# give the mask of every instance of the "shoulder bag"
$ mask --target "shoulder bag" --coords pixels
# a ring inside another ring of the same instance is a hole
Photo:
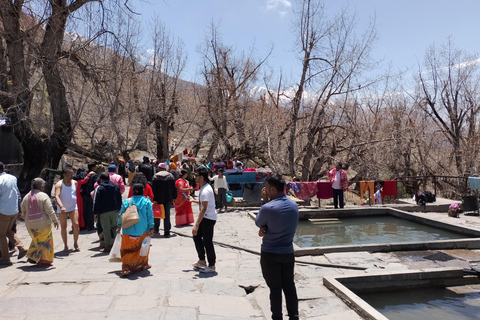
[[[139,222],[140,220],[138,213],[137,208],[133,203],[132,199],[130,197],[129,202],[130,204],[122,215],[122,228],[126,229],[129,228]]]

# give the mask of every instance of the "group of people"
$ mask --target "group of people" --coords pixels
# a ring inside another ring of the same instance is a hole
[[[176,224],[181,225],[194,223],[192,230],[193,239],[198,259],[192,266],[201,272],[207,273],[216,272],[216,256],[213,240],[214,229],[218,212],[215,207],[215,192],[210,183],[212,179],[209,169],[200,166],[190,171],[199,187],[198,200],[190,194],[194,189],[188,179],[189,171],[182,167],[176,180],[165,163],[160,163],[155,174],[149,180],[143,172],[136,172],[132,178],[129,198],[122,202],[122,194],[125,190],[122,177],[115,173],[117,167],[112,164],[108,166],[108,172],[96,174],[93,166],[88,165],[90,171],[82,180],[73,180],[73,168],[67,165],[63,171],[63,178],[55,186],[58,220],[49,196],[45,192],[45,180],[36,177],[32,182],[31,191],[24,197],[19,210],[17,199],[20,195],[16,183],[16,178],[3,172],[3,165],[0,161],[0,250],[2,257],[2,264],[11,264],[6,238],[18,245],[11,230],[18,211],[25,220],[25,224],[32,239],[29,249],[19,253],[19,259],[26,254],[29,262],[42,266],[49,266],[53,263],[54,247],[52,228],[61,226],[64,249],[68,251],[67,231],[67,216],[72,221],[74,244],[74,250],[80,250],[78,242],[79,226],[78,206],[76,200],[77,191],[87,184],[94,184],[90,196],[92,200],[92,209],[87,208],[89,201],[83,201],[84,209],[83,216],[87,226],[91,226],[91,221],[97,221],[97,228],[103,229],[106,252],[111,248],[111,242],[115,234],[123,233],[121,244],[122,276],[128,275],[132,272],[149,269],[148,255],[140,255],[142,243],[148,236],[152,237],[159,226],[154,217],[153,211],[154,205],[163,204],[165,213],[164,227],[165,237],[169,236],[170,229],[169,214],[170,206],[173,200],[176,213]],[[265,187],[262,191],[263,204],[254,222],[259,228],[259,236],[263,237],[260,262],[263,276],[270,290],[270,298],[272,319],[282,319],[282,291],[285,295],[289,319],[298,319],[298,301],[294,280],[294,257],[293,240],[299,217],[297,204],[287,197],[284,192],[285,182],[280,174],[270,174],[265,180]],[[122,217],[133,204],[136,208],[140,220],[132,226],[122,228]],[[223,168],[219,168],[213,184],[218,191],[226,188],[223,184]],[[190,203],[199,203],[199,215],[195,221]],[[93,219],[88,216],[90,212],[94,215]]]

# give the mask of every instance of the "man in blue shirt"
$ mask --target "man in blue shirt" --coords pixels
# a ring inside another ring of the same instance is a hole
[[[19,252],[18,259],[22,258],[26,253],[27,251],[20,242],[16,239],[15,234],[12,228],[16,220],[17,215],[19,211],[18,200],[20,197],[20,193],[17,186],[17,178],[14,176],[4,172],[4,164],[0,161],[0,252],[2,259],[1,265],[12,265],[8,248],[7,238],[19,248]]]
[[[265,182],[266,187],[262,189],[262,198],[265,203],[261,208],[255,219],[256,225],[260,228],[258,236],[263,237],[261,248],[261,260],[260,260],[263,276],[270,290],[270,299],[272,319],[283,319],[282,312],[282,290],[285,295],[286,305],[288,313],[289,319],[299,319],[298,310],[298,299],[294,279],[294,268],[295,260],[294,255],[293,240],[298,222],[299,216],[298,207],[295,202],[288,198],[284,193],[285,181],[281,175],[275,173],[266,177]]]

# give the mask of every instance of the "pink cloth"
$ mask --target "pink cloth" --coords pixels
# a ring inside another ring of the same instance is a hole
[[[345,170],[341,170],[340,173],[340,188],[344,190],[348,190],[348,182],[347,175]],[[336,173],[336,168],[334,168],[329,172],[327,171],[330,181],[331,184],[333,184]]]
[[[28,212],[29,216],[29,221],[41,220],[42,216],[42,212],[37,199],[36,195],[33,190],[28,194],[28,198],[29,210]]]
[[[255,168],[247,168],[242,171],[246,172],[255,172],[258,170]]]
[[[317,182],[317,198],[320,199],[328,199],[333,198],[333,191],[330,182],[324,181],[320,181],[322,182]]]
[[[123,180],[121,176],[113,172],[108,172],[109,176],[110,176],[110,180],[118,186],[119,186],[121,194],[123,194],[125,190],[125,186],[123,182]],[[98,185],[98,183],[97,181],[94,185],[95,190],[96,189]]]
[[[317,194],[317,182],[300,182],[299,185],[299,192],[295,193],[297,198],[302,200],[306,200],[311,198]]]

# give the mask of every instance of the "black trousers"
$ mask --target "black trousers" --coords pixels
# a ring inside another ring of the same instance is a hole
[[[170,214],[171,204],[163,204],[165,212],[164,227],[164,234],[169,236],[171,228]],[[155,225],[154,226],[154,230],[155,232],[159,232],[160,223],[162,219],[156,218],[154,220]]]
[[[198,231],[196,236],[192,236],[194,241],[199,260],[205,260],[205,253],[208,260],[208,266],[215,266],[216,256],[214,247],[213,242],[214,226],[216,222],[215,220],[211,220],[209,219],[203,218],[199,226]]]
[[[283,319],[282,310],[282,290],[285,296],[286,303],[289,319],[299,319],[298,310],[298,299],[294,279],[294,265],[295,261],[294,254],[277,254],[265,252],[262,251],[260,262],[263,276],[270,290],[270,302],[272,315],[272,319]]]
[[[218,192],[217,197],[218,204],[217,208],[220,209],[224,208],[227,209],[227,205],[226,194],[227,191],[226,188],[218,188]]]
[[[90,230],[94,229],[94,223],[93,204],[93,200],[91,196],[89,195],[82,196],[83,202],[83,215],[85,223],[85,226]]]
[[[332,188],[333,192],[334,204],[335,209],[336,207],[337,209],[340,204],[340,208],[344,208],[344,190],[342,189],[336,189]]]

